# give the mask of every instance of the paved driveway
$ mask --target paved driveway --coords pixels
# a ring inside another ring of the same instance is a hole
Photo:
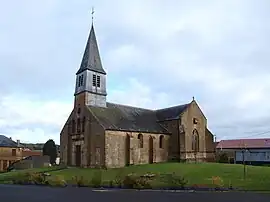
[[[251,193],[229,192],[218,192],[214,193],[200,192],[192,193],[149,191],[98,191],[92,190],[88,188],[74,188],[70,187],[66,188],[55,188],[35,186],[28,186],[6,185],[0,185],[0,196],[1,202],[27,201],[28,202],[71,202],[80,201],[117,202],[121,201],[126,202],[139,202],[148,202],[152,201],[159,202],[180,202],[203,201],[212,202],[216,201],[221,202],[270,202],[270,194]]]

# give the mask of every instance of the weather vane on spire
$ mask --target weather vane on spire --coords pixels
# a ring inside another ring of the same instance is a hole
[[[93,6],[92,9],[91,13],[92,17],[92,23],[93,21],[94,16],[93,18],[94,15],[94,11],[95,13],[94,8]]]

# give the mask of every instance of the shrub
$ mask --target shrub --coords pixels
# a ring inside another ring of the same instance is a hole
[[[219,155],[218,158],[218,162],[221,163],[228,163],[229,161],[228,157],[226,153],[223,153]]]
[[[12,183],[14,184],[18,184],[23,185],[32,184],[31,177],[31,173],[22,173],[18,174],[13,180],[12,178]]]
[[[130,174],[126,176],[124,176],[122,183],[123,187],[126,188],[131,189],[136,187],[136,181],[135,177],[131,174]]]
[[[164,174],[160,176],[162,182],[166,183],[169,188],[184,188],[186,186],[187,182],[184,177],[178,176],[174,173],[170,173],[172,174]]]
[[[217,176],[212,176],[212,184],[216,187],[222,187],[223,185],[223,181],[221,177]]]
[[[79,187],[84,187],[89,186],[89,182],[83,178],[83,176],[78,177],[80,176],[75,176],[72,178],[73,184],[74,184]]]
[[[150,189],[151,187],[151,183],[149,182],[151,182],[150,178],[147,178],[143,176],[139,176],[141,177],[136,178],[136,184],[135,188],[142,189]]]
[[[33,183],[31,184],[42,185],[46,185],[48,184],[48,180],[47,182],[45,175],[42,173],[32,173],[30,176],[29,181]]]
[[[95,172],[94,175],[91,180],[90,183],[91,186],[96,188],[101,187],[102,183],[102,172],[103,171],[99,170]]]
[[[48,183],[50,186],[57,187],[66,187],[67,185],[66,181],[60,176],[55,176],[51,177],[48,181]]]
[[[111,188],[114,187],[121,187],[122,183],[122,179],[120,171],[119,173],[117,173],[114,179],[109,181],[109,185]]]
[[[132,189],[138,189],[147,188],[151,188],[150,180],[148,178],[141,176],[136,176],[132,174],[128,174],[130,175],[125,176],[122,182],[122,186],[125,188]]]
[[[13,180],[12,178],[12,183],[15,184],[20,184],[24,185],[33,184],[40,185],[44,185],[48,184],[48,183],[44,174],[40,173],[30,173],[26,172],[28,173],[21,173],[17,175]]]

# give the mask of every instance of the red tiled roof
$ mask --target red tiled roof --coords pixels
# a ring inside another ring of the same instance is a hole
[[[243,139],[225,140],[221,140],[218,144],[216,148],[219,149],[231,149],[244,148],[242,147],[249,148],[270,148],[270,138],[266,138],[264,139]]]
[[[23,157],[32,156],[42,156],[42,151],[33,151],[31,150],[29,151],[26,150],[22,152]]]

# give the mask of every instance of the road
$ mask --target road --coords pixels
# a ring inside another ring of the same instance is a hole
[[[218,192],[212,193],[208,192],[197,192],[193,193],[181,192],[172,192],[150,191],[100,191],[92,190],[88,188],[75,188],[71,187],[63,188],[57,188],[34,186],[1,185],[0,186],[0,201],[7,202],[21,201],[34,202],[69,202],[82,201],[117,202],[122,201],[135,202],[147,202],[151,201],[160,202],[166,201],[175,202],[205,201],[210,202],[237,202],[241,201],[256,202],[269,202],[270,194],[257,193],[225,192]]]

